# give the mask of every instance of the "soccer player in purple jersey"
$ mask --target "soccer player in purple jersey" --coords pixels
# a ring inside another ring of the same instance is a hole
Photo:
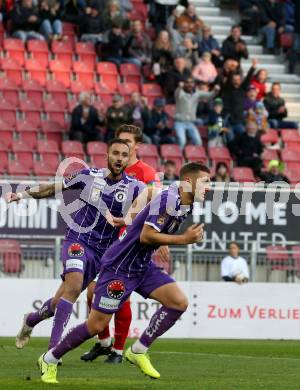
[[[188,305],[187,299],[175,281],[152,262],[151,257],[153,251],[162,245],[183,245],[195,243],[203,238],[203,225],[195,224],[191,226],[182,234],[174,234],[180,225],[192,211],[194,201],[203,202],[210,185],[210,171],[205,165],[198,163],[188,163],[181,168],[179,186],[175,183],[158,194],[135,218],[132,224],[128,227],[120,238],[106,251],[102,258],[102,266],[96,286],[93,299],[92,308],[88,320],[73,329],[52,349],[40,356],[38,362],[41,372],[41,380],[46,383],[57,383],[57,363],[67,352],[75,348],[104,329],[109,322],[112,316],[128,298],[134,290],[144,297],[155,299],[162,305],[151,319],[147,328],[142,335],[126,352],[125,356],[127,360],[139,367],[143,373],[153,378],[159,378],[160,374],[152,365],[146,351],[154,341],[172,327],[185,311]]]
[[[6,198],[8,202],[18,201],[23,198],[30,197],[38,199],[52,196],[62,190],[81,189],[79,209],[72,218],[72,222],[67,229],[62,250],[63,272],[61,276],[63,281],[54,297],[48,299],[37,312],[33,312],[25,315],[22,327],[16,338],[16,348],[23,348],[29,341],[33,328],[41,321],[54,316],[52,330],[49,345],[49,349],[54,347],[59,341],[72,313],[73,305],[81,293],[96,276],[100,269],[100,260],[105,251],[118,237],[119,228],[114,226],[114,220],[124,216],[139,193],[145,188],[144,184],[128,176],[124,172],[129,159],[129,146],[124,140],[114,139],[109,143],[107,156],[108,168],[98,169],[92,168],[83,170],[67,177],[58,183],[42,185],[32,188],[21,194],[8,193]]]

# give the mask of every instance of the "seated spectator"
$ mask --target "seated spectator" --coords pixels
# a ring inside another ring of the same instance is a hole
[[[61,7],[60,3],[56,0],[52,1],[53,0],[43,0],[40,4],[40,17],[42,21],[41,28],[42,31],[47,40],[58,40],[62,39],[63,28],[61,18]]]
[[[143,130],[149,119],[149,112],[146,98],[141,96],[139,92],[135,92],[133,93],[132,93],[130,102],[124,105],[124,107],[126,111],[126,120],[128,124],[132,124],[139,127]],[[147,143],[150,143],[148,138]]]
[[[179,180],[179,176],[176,173],[176,166],[175,162],[171,160],[167,160],[164,164],[164,174],[163,181],[168,183],[171,182],[178,180]]]
[[[104,125],[104,120],[100,117],[96,108],[91,105],[90,95],[86,92],[82,92],[79,97],[79,103],[73,110],[71,114],[71,118],[70,139],[79,141],[83,143],[86,143],[90,141],[99,141],[103,140],[100,127]]]
[[[245,259],[239,256],[239,249],[240,251],[239,245],[235,242],[231,242],[228,247],[229,251],[229,255],[224,258],[221,263],[221,276],[224,281],[229,282],[235,282],[241,284],[248,282],[249,278],[249,270],[247,262]]]
[[[210,84],[214,82],[217,76],[217,71],[214,65],[211,61],[211,55],[209,52],[205,52],[202,56],[200,61],[199,61],[198,65],[195,66],[192,73],[193,77],[198,81],[202,81],[206,83]]]
[[[247,17],[248,21],[246,24],[247,29],[247,33],[250,35],[257,35],[260,25],[260,1],[258,0],[240,0],[239,3],[239,9],[242,15],[243,16]]]
[[[263,102],[256,102],[255,106],[247,112],[246,119],[246,121],[253,121],[257,124],[259,132],[262,134],[262,133],[266,133],[269,128],[268,119],[268,113],[264,106]]]
[[[229,143],[229,147],[233,155],[236,157],[238,165],[239,166],[249,167],[253,169],[254,173],[259,176],[263,164],[262,161],[261,156],[264,147],[262,143],[258,134],[258,127],[255,121],[249,121],[246,125],[246,132],[237,136],[233,141]]]
[[[232,181],[233,181],[230,176],[227,165],[223,162],[218,162],[216,166],[216,169],[215,174],[212,178],[211,180],[214,182],[219,182],[228,183]]]
[[[295,2],[292,0],[285,0],[283,5],[284,17],[285,24],[284,25],[284,32],[289,33],[290,33],[294,32],[295,18]]]
[[[257,100],[262,100],[265,98],[266,94],[266,84],[268,76],[268,74],[266,70],[264,69],[260,69],[256,74],[252,80],[251,83],[256,89],[258,93],[257,94]]]
[[[192,69],[199,62],[198,49],[198,45],[194,43],[193,42],[191,38],[186,38],[181,42],[183,43],[173,50],[174,57],[182,57],[186,59],[186,63],[188,68]]]
[[[171,69],[173,65],[172,47],[169,34],[167,30],[163,30],[159,32],[156,40],[153,45],[152,50],[153,72],[156,77],[165,73]]]
[[[107,143],[110,139],[114,138],[114,135],[116,131],[122,124],[126,122],[127,115],[127,111],[125,107],[123,105],[123,98],[120,94],[116,94],[113,96],[112,105],[108,109],[106,113],[106,125],[107,129],[106,138]]]
[[[102,42],[102,40],[104,29],[104,25],[102,16],[96,2],[92,2],[90,6],[86,8],[86,14],[82,17],[80,29],[81,33],[81,41],[86,42],[91,42],[95,44]]]
[[[267,53],[271,54],[275,54],[275,50],[277,33],[280,34],[284,31],[284,17],[283,6],[281,2],[274,0],[266,0],[261,3],[260,7],[261,11],[261,23],[262,27],[261,31],[265,37],[266,43],[265,45]]]
[[[224,41],[222,47],[222,54],[225,60],[229,58],[237,61],[240,62],[242,58],[247,59],[248,59],[249,56],[247,47],[246,42],[242,39],[241,38],[241,27],[236,25],[231,28],[231,33]]]
[[[224,146],[233,138],[229,128],[226,125],[226,117],[225,119],[222,112],[223,108],[223,103],[222,99],[218,98],[214,100],[214,106],[209,115],[208,122],[208,147],[220,147]]]
[[[197,126],[205,126],[208,124],[209,116],[212,109],[213,111],[213,102],[211,99],[207,99],[203,98],[198,102],[196,117],[197,115],[197,120],[196,122]],[[209,87],[207,83],[201,82],[197,82],[197,86],[200,91],[209,92]]]
[[[167,103],[172,104],[174,103],[174,94],[178,86],[179,82],[183,81],[191,75],[190,69],[187,66],[185,58],[179,57],[174,60],[174,65],[172,69],[164,74],[163,77],[159,77],[158,80],[164,92],[165,98],[166,96]]]
[[[202,38],[200,42],[199,41],[198,52],[201,57],[205,52],[209,52],[212,56],[212,60],[213,64],[218,68],[221,67],[223,62],[221,56],[221,52],[218,41],[213,37],[212,32],[210,27],[205,25],[202,30]]]
[[[196,8],[195,8],[194,4],[189,4],[186,9],[180,16],[176,18],[176,25],[179,30],[181,26],[181,25],[187,23],[189,32],[193,33],[195,36],[199,36],[200,39],[201,37],[201,31],[203,27],[204,23],[203,22],[198,16],[196,12]]]
[[[170,127],[170,120],[169,115],[165,111],[165,100],[161,98],[155,99],[153,108],[150,113],[148,122],[145,128],[146,135],[150,138],[152,143],[158,146],[162,144],[176,144],[176,138],[172,134],[172,130]]]
[[[126,44],[126,39],[122,31],[121,26],[116,22],[112,22],[112,29],[103,34],[103,41],[101,45],[101,57],[106,61],[112,62],[119,66],[124,62],[123,54]]]
[[[174,26],[176,17],[178,17],[178,11],[174,10],[173,14],[168,18],[167,24],[167,28],[171,37],[172,47],[175,48],[182,44],[185,38],[189,38],[195,41],[195,35],[191,32],[190,31],[190,26],[188,22],[186,21],[182,21],[178,27],[178,29]]]
[[[268,165],[268,171],[266,172],[261,172],[260,177],[265,183],[272,183],[277,181],[281,181],[285,182],[289,184],[290,182],[288,178],[282,173],[280,171],[280,162],[277,160],[271,160]]]
[[[137,65],[140,67],[143,65],[151,63],[151,47],[152,43],[149,37],[146,33],[142,31],[142,23],[138,20],[132,21],[131,32],[128,37],[126,48],[126,62],[132,63]]]
[[[110,0],[108,3],[106,8],[103,14],[103,19],[104,29],[109,31],[112,27],[113,23],[116,23],[122,27],[122,29],[128,30],[129,28],[129,21],[125,14],[121,11],[120,4],[118,0]]]
[[[212,99],[218,94],[219,90],[218,86],[211,92],[204,92],[195,88],[195,83],[192,77],[188,77],[185,81],[180,83],[175,93],[176,106],[175,115],[175,121],[174,126],[179,146],[183,149],[186,144],[187,135],[193,145],[201,145],[202,141],[198,129],[195,124],[196,120],[196,113],[198,102],[202,99]]]
[[[256,68],[257,60],[252,60],[252,65],[243,81],[240,74],[231,73],[228,78],[226,83],[223,87],[222,95],[224,104],[224,114],[229,116],[229,122],[231,127],[234,134],[239,134],[245,132],[244,123],[244,102],[247,90]]]
[[[276,82],[272,84],[271,91],[265,96],[264,103],[265,107],[269,114],[269,123],[271,128],[278,129],[276,128],[282,129],[287,128],[294,129],[298,129],[298,123],[291,121],[284,120],[288,114],[287,109],[285,105],[285,100],[281,96],[281,87],[280,83]]]
[[[39,11],[37,7],[33,5],[33,0],[21,0],[20,2],[16,2],[11,14],[12,25],[12,29],[13,37],[21,40],[25,42],[30,39],[45,40],[44,36],[38,32],[40,27],[40,22]]]
[[[62,20],[66,21],[67,22],[75,24],[79,26],[82,24],[82,19],[85,15],[86,11],[86,5],[85,1],[79,0],[66,0],[62,2],[61,3],[61,12]],[[87,11],[90,12],[90,9]]]

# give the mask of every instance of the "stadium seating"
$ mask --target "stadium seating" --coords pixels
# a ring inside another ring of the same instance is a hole
[[[256,182],[256,181],[251,168],[245,167],[234,167],[232,170],[232,177],[234,181],[239,182]]]
[[[87,145],[87,153],[91,156],[105,156],[107,152],[107,144],[103,142],[94,141],[92,142],[88,142]]]
[[[43,176],[47,177],[51,176],[55,176],[56,172],[56,167],[43,160],[33,161],[33,172],[36,176],[40,176],[43,177]]]
[[[67,91],[64,85],[64,84],[59,81],[55,80],[48,80],[46,84],[46,90],[50,95],[52,100],[56,101],[61,107],[66,108],[68,104],[68,96]]]
[[[264,133],[261,137],[261,139],[262,143],[267,144],[274,144],[278,143],[279,139],[277,130],[273,129],[269,129],[265,135]]]
[[[184,160],[181,149],[180,149],[179,145],[178,145],[165,144],[160,146],[161,157],[165,160],[170,160],[175,162],[176,166],[176,173],[178,174],[181,167],[184,161]]]
[[[300,155],[297,151],[288,149],[287,150],[286,148],[281,150],[281,158],[288,168],[293,169],[299,169],[300,165]]]
[[[231,157],[229,151],[226,147],[212,147],[208,149],[208,154],[211,160],[214,167],[216,166],[218,162],[224,162],[227,166],[230,171],[231,165]]]
[[[185,156],[188,161],[201,161],[201,162],[206,164],[208,163],[208,159],[204,148],[203,146],[189,145],[187,145],[184,150],[184,154]]]
[[[147,157],[152,157],[159,158],[158,151],[156,145],[150,144],[142,144],[139,146],[138,153],[138,154],[140,158]]]
[[[48,66],[49,58],[49,51],[48,46],[46,41],[34,40],[29,40],[27,43],[28,52],[30,53],[30,57],[34,59],[39,62],[44,69]]]
[[[72,43],[68,41],[53,41],[51,47],[52,52],[54,53],[56,58],[59,62],[64,64],[64,65],[70,69],[72,65],[73,51]]]
[[[294,264],[294,266],[295,270],[299,272],[300,270],[300,245],[295,245],[291,247],[291,253]]]
[[[9,274],[20,274],[23,268],[22,263],[22,253],[20,245],[18,241],[14,240],[4,239],[0,239],[0,256],[1,272]]]
[[[93,68],[95,67],[96,60],[96,56],[94,44],[90,42],[76,42],[75,47],[75,52],[77,55],[79,60],[86,64],[87,65]]]
[[[140,68],[136,65],[135,64],[125,63],[126,64],[121,64],[120,69],[120,74],[123,78],[124,81],[128,83],[134,83],[140,85],[141,83],[141,78],[142,80]]]
[[[22,88],[23,92],[25,92],[27,99],[31,100],[32,101],[37,101],[40,106],[43,99],[44,89],[42,85],[37,81],[32,79],[28,79],[30,80],[23,80],[22,83]]]
[[[291,264],[287,249],[286,247],[282,246],[267,246],[266,249],[266,258],[271,270],[277,270],[284,271],[291,270],[294,268]]]
[[[0,78],[0,89],[2,97],[14,105],[17,105],[18,103],[19,90],[18,85],[14,82],[8,79],[4,78]]]
[[[45,86],[47,78],[47,69],[43,67],[43,66],[39,61],[39,60],[34,58],[30,58],[25,60],[25,68],[27,75],[29,79],[37,81],[40,85]]]
[[[62,144],[62,152],[66,158],[69,157],[75,157],[83,160],[84,158],[84,152],[83,147],[81,143],[77,141],[63,141]]]
[[[14,59],[19,65],[23,66],[24,64],[24,59],[25,47],[24,42],[18,39],[6,38],[3,43],[3,47],[6,53],[6,57],[9,58]]]

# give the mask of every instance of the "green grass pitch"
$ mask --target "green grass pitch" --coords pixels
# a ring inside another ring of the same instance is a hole
[[[121,365],[114,366],[103,364],[104,356],[91,363],[83,363],[79,358],[82,353],[88,350],[92,343],[88,342],[64,357],[63,366],[59,368],[59,385],[45,385],[40,382],[36,361],[39,356],[47,348],[47,340],[43,338],[33,338],[24,350],[17,350],[14,346],[14,338],[0,338],[1,353],[0,362],[0,390],[11,389],[15,390],[24,389],[32,390],[39,389],[55,388],[67,390],[87,390],[91,389],[104,390],[108,389],[129,390],[141,389],[170,390],[260,390],[293,390],[300,389],[300,341],[256,341],[224,340],[158,340],[151,350],[151,358],[154,365],[161,373],[161,379],[155,381],[143,376],[137,368],[125,362]]]

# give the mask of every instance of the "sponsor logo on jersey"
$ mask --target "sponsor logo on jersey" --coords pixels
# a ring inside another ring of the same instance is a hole
[[[101,297],[99,304],[99,308],[101,308],[109,310],[113,310],[118,309],[120,302],[119,300],[105,297]]]
[[[162,225],[166,222],[167,217],[167,213],[163,213],[165,214],[160,215],[157,220],[157,224]]]
[[[68,255],[71,257],[80,257],[84,255],[84,248],[81,244],[77,243],[73,243],[69,246],[68,251]]]
[[[66,270],[73,269],[77,269],[82,270],[84,269],[84,265],[82,260],[78,259],[68,259],[65,266]]]
[[[96,202],[98,201],[100,196],[101,190],[97,188],[93,188],[92,191],[91,198],[92,202]]]
[[[125,292],[125,284],[120,280],[115,280],[111,282],[110,282],[107,287],[107,293],[109,296],[111,298],[119,300],[122,298]]]

